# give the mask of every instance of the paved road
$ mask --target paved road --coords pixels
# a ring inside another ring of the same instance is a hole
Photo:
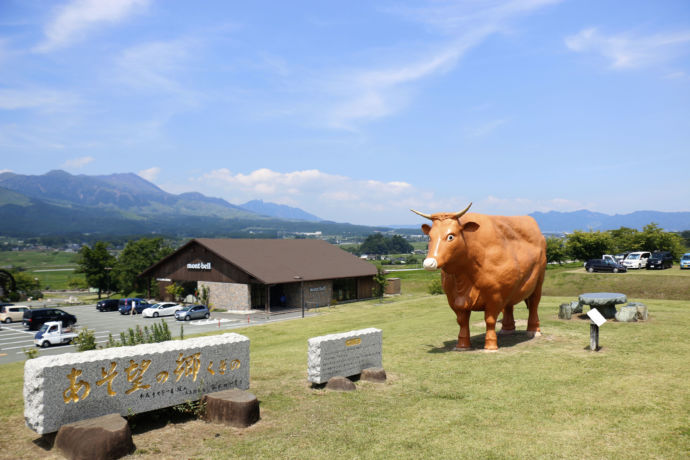
[[[174,339],[180,336],[180,326],[184,325],[184,336],[212,331],[221,331],[285,320],[301,318],[301,311],[295,311],[270,315],[255,312],[250,315],[233,313],[214,312],[209,319],[196,320],[183,322],[177,321],[172,317],[167,317],[155,319],[142,317],[142,315],[121,315],[117,312],[98,312],[94,304],[78,306],[62,307],[61,309],[76,316],[78,321],[76,328],[77,333],[83,326],[94,331],[97,344],[104,346],[108,341],[110,333],[115,340],[119,340],[120,332],[126,332],[129,328],[149,326],[162,320],[167,323]],[[74,345],[63,345],[46,348],[37,348],[33,342],[35,331],[27,331],[21,323],[0,324],[0,364],[26,360],[24,349],[37,349],[40,356],[53,355],[76,351]]]

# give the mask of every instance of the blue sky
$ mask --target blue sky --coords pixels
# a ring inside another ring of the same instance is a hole
[[[514,215],[537,211],[586,209],[612,214],[639,210],[690,211],[690,5],[689,1],[523,0],[499,1],[265,1],[85,0],[66,1],[0,0],[0,171],[40,175],[54,168],[88,176],[133,171],[170,193],[197,191],[238,204],[257,199],[296,206],[326,219],[371,225],[419,223],[409,207],[428,213],[463,209],[471,201],[475,212]]]

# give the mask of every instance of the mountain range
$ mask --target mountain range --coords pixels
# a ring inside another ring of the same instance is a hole
[[[255,200],[241,205],[235,205],[219,198],[208,197],[198,192],[171,194],[133,173],[115,174],[98,176],[74,175],[55,169],[43,175],[23,175],[7,172],[0,174],[0,234],[11,236],[37,236],[76,233],[93,233],[118,235],[155,233],[182,236],[275,236],[281,232],[307,232],[320,231],[332,234],[366,234],[377,228],[325,221],[298,208]]]
[[[254,199],[241,205],[234,205],[220,198],[209,197],[197,192],[171,194],[133,173],[94,176],[74,175],[55,169],[43,175],[24,175],[8,172],[0,173],[0,236],[35,236],[77,234],[129,235],[136,234],[163,234],[186,237],[241,236],[274,237],[285,233],[320,232],[332,235],[364,235],[377,231],[388,231],[391,227],[371,227],[325,221],[301,209]],[[653,222],[668,231],[690,230],[690,212],[674,212],[640,211],[629,214],[614,216],[584,210],[572,212],[531,213],[544,233],[559,233],[577,230],[610,230],[623,226],[638,229]],[[418,225],[413,228],[400,229],[402,233],[418,233]]]
[[[639,230],[653,222],[666,231],[677,231],[690,230],[690,212],[637,211],[632,213],[610,215],[584,210],[569,212],[562,212],[552,211],[544,213],[536,212],[530,214],[538,223],[543,233],[564,233],[576,230],[587,231],[591,230],[598,231],[611,230],[626,227]]]

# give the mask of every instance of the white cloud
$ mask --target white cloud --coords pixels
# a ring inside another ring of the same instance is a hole
[[[144,179],[148,181],[153,182],[157,178],[161,171],[161,168],[157,167],[153,167],[151,168],[139,171],[137,174]]]
[[[484,137],[490,134],[501,126],[505,124],[507,120],[501,119],[493,120],[476,126],[465,129],[468,137],[477,138]]]
[[[265,168],[256,170],[246,174],[233,172],[223,167],[191,178],[188,184],[163,184],[162,188],[171,192],[200,191],[208,196],[219,196],[231,203],[239,204],[256,199],[297,207],[327,220],[366,225],[397,225],[423,223],[422,219],[411,213],[410,208],[425,213],[461,211],[473,200],[472,210],[479,213],[501,215],[523,215],[538,211],[546,212],[552,210],[565,212],[596,207],[596,203],[579,201],[556,197],[540,199],[528,198],[508,198],[489,195],[484,197],[455,195],[441,195],[430,189],[420,188],[403,181],[385,181],[355,178],[323,172],[315,169],[289,172],[280,172]]]
[[[594,207],[595,203],[577,201],[561,198],[553,198],[536,200],[529,198],[504,198],[490,195],[478,201],[473,205],[473,209],[479,212],[488,214],[511,215],[520,215],[527,214],[538,211],[543,212],[553,211],[568,212]]]
[[[0,174],[5,173],[11,173],[14,171],[7,169],[0,169]]]
[[[0,110],[39,109],[47,111],[54,111],[66,109],[78,102],[78,97],[70,93],[58,91],[37,88],[25,89],[16,89],[9,88],[5,89],[0,89]]]
[[[671,60],[678,54],[687,53],[690,48],[690,29],[673,33],[663,33],[645,36],[637,36],[627,33],[616,35],[607,35],[594,28],[587,28],[574,35],[567,37],[564,42],[570,50],[580,53],[593,53],[601,55],[609,61],[611,67],[615,69],[628,69],[646,67]]]
[[[386,11],[411,21],[421,23],[433,32],[443,36],[443,40],[414,51],[407,43],[399,45],[397,62],[366,69],[339,70],[339,78],[330,78],[326,88],[336,100],[330,107],[324,118],[333,127],[354,130],[359,122],[376,120],[397,113],[406,106],[410,97],[410,88],[416,83],[447,72],[455,68],[467,51],[478,45],[492,35],[504,31],[507,23],[519,16],[561,1],[557,0],[514,0],[507,2],[502,1],[474,2],[444,2],[421,8],[391,8]]]
[[[52,19],[44,28],[45,40],[34,49],[39,52],[46,52],[67,46],[77,41],[84,39],[88,33],[106,24],[120,22],[135,12],[147,6],[150,0],[73,0],[57,9],[56,13]]]
[[[61,165],[61,168],[66,169],[80,169],[90,163],[94,161],[94,158],[90,156],[81,157],[67,160]]]
[[[177,95],[179,101],[189,105],[196,105],[199,95],[188,89],[179,80],[189,64],[189,60],[193,54],[193,49],[196,44],[194,40],[178,39],[176,40],[150,42],[137,45],[126,50],[117,58],[115,79],[147,94],[165,93]]]
[[[448,206],[453,209],[461,206],[454,200],[435,200],[432,193],[418,189],[403,181],[391,181],[387,182],[368,179],[359,179],[327,173],[315,169],[289,172],[279,172],[264,168],[253,171],[247,174],[233,172],[225,168],[214,170],[192,179],[187,190],[199,190],[201,184],[206,195],[220,196],[232,203],[240,204],[254,199],[258,199],[298,207],[327,220],[342,221],[371,225],[379,225],[411,221],[409,208]],[[178,187],[164,187],[166,189],[173,189],[177,193],[184,191]]]

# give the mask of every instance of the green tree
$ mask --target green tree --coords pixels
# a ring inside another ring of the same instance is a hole
[[[84,273],[87,283],[91,286],[98,289],[98,299],[100,299],[103,291],[111,288],[110,270],[112,269],[116,261],[115,257],[110,254],[107,249],[107,243],[102,241],[97,241],[91,249],[85,245],[81,248],[77,262],[79,267],[76,273]]]
[[[27,296],[32,296],[32,294],[40,290],[40,280],[23,271],[18,271],[12,270],[11,272],[14,279],[16,287],[16,291],[21,293]]]
[[[675,259],[679,258],[683,251],[683,240],[677,233],[664,232],[656,223],[651,223],[642,228],[644,229],[636,235],[636,243],[639,250],[658,251],[670,251]]]
[[[404,254],[411,253],[414,249],[413,247],[406,239],[399,235],[393,235],[387,243],[389,253],[393,253]]]
[[[567,256],[565,241],[564,239],[556,237],[548,237],[546,240],[546,250],[547,262],[553,262],[561,264],[566,260]]]
[[[384,293],[385,289],[386,282],[385,271],[378,267],[377,268],[377,273],[374,277],[374,297],[382,297]]]
[[[638,230],[626,227],[622,227],[616,230],[610,230],[610,233],[613,239],[613,246],[612,251],[615,253],[621,253],[627,251],[634,251],[642,249],[637,246],[638,242],[637,241]]]
[[[150,287],[150,280],[139,278],[138,275],[147,268],[156,263],[166,256],[172,253],[173,249],[169,246],[165,244],[163,238],[143,238],[138,240],[128,242],[124,249],[120,254],[113,270],[113,274],[121,291],[126,294],[133,292],[146,292]]]
[[[360,246],[359,250],[360,254],[374,254],[379,255],[388,254],[388,247],[385,236],[380,233],[374,233],[370,234]]]
[[[613,246],[613,238],[609,232],[588,232],[576,231],[571,234],[567,235],[566,246],[567,253],[572,258],[579,260],[585,260],[597,258],[601,258],[603,254],[612,252]]]
[[[389,238],[380,233],[373,233],[367,237],[358,250],[359,254],[374,254],[378,255],[389,254],[404,254],[412,252],[414,248],[405,238],[399,235],[395,235]]]
[[[165,289],[168,294],[173,298],[173,300],[177,302],[183,295],[184,293],[184,288],[182,285],[175,283],[168,285]]]
[[[684,247],[685,245],[685,250],[690,250],[690,230],[681,231],[679,236],[683,241]]]

